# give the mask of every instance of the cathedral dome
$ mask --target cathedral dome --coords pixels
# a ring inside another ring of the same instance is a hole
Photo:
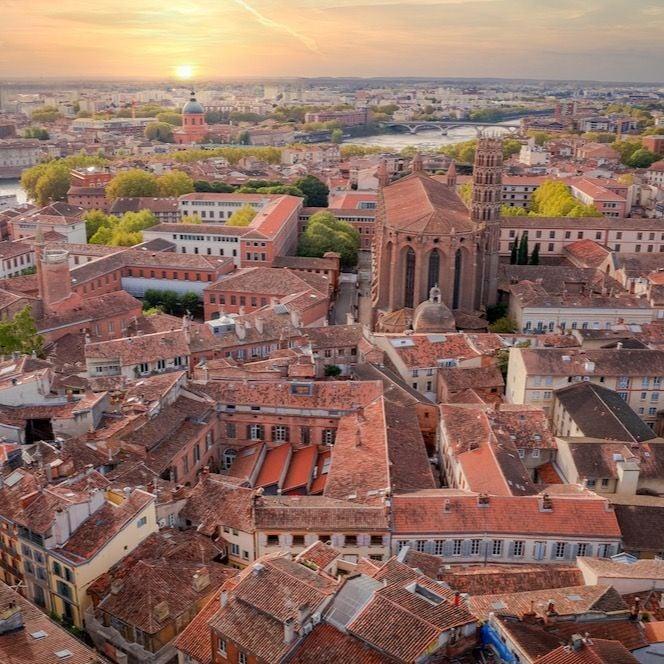
[[[182,115],[201,114],[205,113],[203,106],[196,100],[194,91],[192,91],[190,100],[185,103],[182,109]]]
[[[414,332],[427,333],[455,332],[456,328],[454,316],[448,307],[443,303],[440,289],[436,285],[431,289],[429,300],[423,302],[416,307],[413,317],[413,328]]]

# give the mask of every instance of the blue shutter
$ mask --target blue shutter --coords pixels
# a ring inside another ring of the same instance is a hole
[[[551,547],[550,558],[552,559],[556,559],[556,556],[557,542],[553,542],[551,543]]]
[[[593,545],[589,543],[586,547],[586,551],[585,555],[591,557],[589,556],[593,556]]]
[[[534,558],[537,560],[541,560],[545,558],[546,552],[546,544],[541,542],[536,542],[534,549]]]
[[[480,543],[479,550],[479,554],[481,558],[485,558],[487,554],[488,541],[482,540]]]
[[[452,556],[453,554],[453,544],[452,540],[445,540],[444,544],[443,545],[443,557],[447,558]]]
[[[469,540],[464,540],[462,543],[461,553],[463,557],[468,557],[470,556],[471,546],[471,541]]]
[[[434,541],[432,540],[427,540],[424,545],[424,552],[429,554],[433,554],[434,548]]]
[[[515,542],[511,540],[508,544],[508,554],[509,558],[513,558],[515,554]]]

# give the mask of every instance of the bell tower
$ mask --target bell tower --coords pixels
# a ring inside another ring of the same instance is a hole
[[[480,136],[478,140],[473,170],[473,187],[471,209],[471,220],[478,222],[495,222],[499,221],[502,195],[502,176],[503,154],[502,139],[494,137]]]
[[[482,256],[481,278],[478,280],[480,304],[485,306],[495,303],[497,298],[497,284],[500,238],[500,210],[502,202],[502,178],[503,150],[502,139],[498,137],[479,135],[473,170],[473,187],[471,203],[471,219],[480,227],[482,234],[478,247],[479,252]]]

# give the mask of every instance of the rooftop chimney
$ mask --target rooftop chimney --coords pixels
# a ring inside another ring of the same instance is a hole
[[[0,613],[0,635],[6,634],[12,632],[22,629],[24,625],[22,612],[18,604],[13,599]]]
[[[284,623],[284,643],[288,644],[292,643],[295,638],[295,623],[293,618],[287,618]]]

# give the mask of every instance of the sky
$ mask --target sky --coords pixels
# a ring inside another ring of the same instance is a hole
[[[401,76],[486,77],[628,81],[664,81],[664,2],[660,0],[153,0],[0,0],[0,78],[168,78],[179,67],[192,66],[195,78],[326,76]]]

